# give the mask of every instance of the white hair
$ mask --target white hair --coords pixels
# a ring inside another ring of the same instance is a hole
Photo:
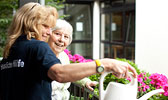
[[[67,29],[69,31],[70,35],[70,39],[68,40],[70,40],[69,43],[69,45],[72,41],[72,37],[73,31],[72,25],[68,22],[66,20],[58,19],[56,23],[54,28],[52,28],[52,32],[53,31],[60,29]]]

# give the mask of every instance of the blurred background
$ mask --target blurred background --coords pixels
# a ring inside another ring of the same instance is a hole
[[[23,5],[28,2],[38,2],[43,5],[50,5],[56,7],[58,11],[61,18],[65,19],[70,22],[73,27],[73,39],[72,43],[68,48],[72,54],[79,54],[83,56],[88,59],[109,58],[124,58],[132,61],[136,63],[138,67],[146,71],[153,73],[162,73],[168,75],[167,71],[168,69],[167,57],[168,55],[168,46],[166,46],[168,42],[168,27],[168,14],[166,13],[168,8],[167,6],[168,2],[167,0],[105,0],[1,0],[0,3],[0,56],[2,57],[3,48],[5,44],[7,29],[10,24],[11,20],[17,9]]]

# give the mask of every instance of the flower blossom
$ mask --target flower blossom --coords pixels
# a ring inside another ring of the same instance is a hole
[[[77,54],[71,55],[71,52],[67,49],[64,50],[64,51],[68,56],[71,62],[72,60],[72,63],[77,63],[90,62],[94,60],[89,59],[85,59],[84,57],[79,54]]]
[[[168,83],[164,85],[163,88],[165,92],[164,93],[165,96],[168,96]]]
[[[162,87],[166,84],[168,83],[168,80],[166,76],[161,74],[155,73],[153,75],[152,73],[150,77],[149,75],[149,79],[151,79],[151,82],[149,82],[157,88],[157,89]]]

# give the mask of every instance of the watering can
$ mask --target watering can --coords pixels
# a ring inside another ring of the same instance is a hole
[[[153,95],[160,92],[164,92],[164,90],[162,89],[157,89],[150,92],[146,94],[140,98],[139,99],[135,98],[137,97],[137,89],[138,85],[137,78],[134,78],[132,74],[130,72],[129,75],[131,79],[131,82],[128,84],[123,84],[115,82],[110,82],[107,87],[106,90],[104,90],[103,85],[104,79],[107,74],[111,73],[113,72],[105,72],[101,75],[99,83],[99,90],[100,92],[99,96],[100,96],[99,100],[146,100],[152,96]]]

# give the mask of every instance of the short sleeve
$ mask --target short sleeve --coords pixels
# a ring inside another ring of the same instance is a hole
[[[47,43],[40,43],[38,46],[37,55],[37,59],[40,61],[42,61],[42,65],[47,68],[51,67],[53,64],[60,63],[59,59],[58,59],[52,51]]]
[[[37,52],[36,54],[38,55],[34,56],[38,58],[36,58],[40,65],[40,70],[41,70],[43,74],[41,74],[45,77],[48,77],[47,74],[48,71],[50,67],[54,65],[55,64],[61,63],[60,62],[60,61],[55,55],[50,48],[48,44],[44,42],[40,42],[37,47],[36,53]],[[44,74],[45,72],[46,74]]]

